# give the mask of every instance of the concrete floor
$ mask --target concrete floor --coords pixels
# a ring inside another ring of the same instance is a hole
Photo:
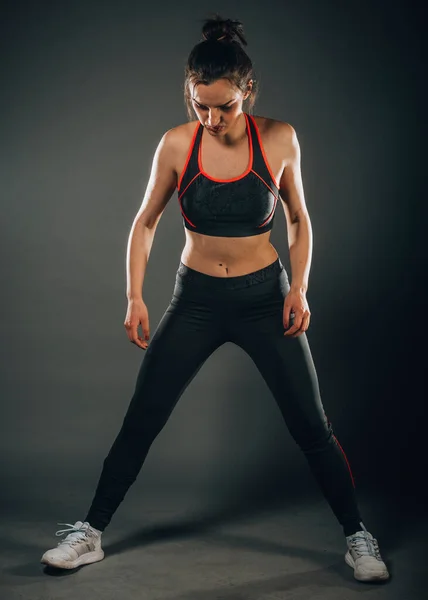
[[[327,504],[321,499],[290,499],[279,506],[245,508],[240,504],[221,509],[205,505],[189,507],[188,498],[138,496],[135,492],[126,498],[103,535],[104,560],[72,571],[52,569],[39,563],[42,553],[60,540],[54,532],[61,528],[56,522],[73,522],[85,516],[76,512],[72,496],[55,505],[53,497],[41,506],[35,505],[32,514],[22,506],[11,507],[9,517],[2,511],[1,536],[1,571],[0,600],[69,600],[73,599],[132,600],[300,600],[351,600],[357,598],[388,600],[421,600],[426,597],[425,572],[423,553],[427,532],[425,515],[422,520],[412,503],[392,506],[386,498],[359,499],[367,528],[377,537],[382,555],[391,573],[391,581],[381,584],[360,583],[353,578],[353,570],[344,563],[345,539]]]

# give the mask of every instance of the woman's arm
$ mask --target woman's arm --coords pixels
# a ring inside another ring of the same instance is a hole
[[[177,148],[177,129],[171,129],[164,134],[159,143],[154,156],[150,177],[141,206],[135,217],[132,225],[127,247],[126,264],[127,286],[126,293],[128,300],[141,300],[145,273],[156,229],[163,212],[176,187],[177,181],[175,166],[175,159]]]
[[[312,256],[313,238],[311,223],[305,201],[301,171],[301,156],[299,143],[294,129],[289,123],[281,123],[279,135],[284,153],[285,164],[280,181],[280,194],[286,219],[292,276],[291,285],[291,291],[298,291],[306,293],[307,289]]]

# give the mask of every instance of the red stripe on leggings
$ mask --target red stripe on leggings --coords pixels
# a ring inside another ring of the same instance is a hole
[[[356,487],[355,484],[354,478],[351,470],[350,465],[347,458],[345,453],[337,439],[335,435],[333,433],[333,436],[343,455],[345,459],[351,478],[354,489]]]
[[[335,440],[345,459],[351,479],[354,488],[356,488],[354,479],[349,462],[343,449],[337,439],[335,435],[333,433],[333,437]],[[331,423],[329,420],[327,416],[324,411],[324,413],[329,427],[331,427]]]

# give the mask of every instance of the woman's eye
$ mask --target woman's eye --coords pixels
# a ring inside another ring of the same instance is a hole
[[[232,109],[234,107],[232,106],[228,106],[226,107],[221,107],[221,110],[227,111]],[[199,109],[203,110],[207,110],[207,107],[198,105],[196,105]]]

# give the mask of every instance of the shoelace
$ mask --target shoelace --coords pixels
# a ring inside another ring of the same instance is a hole
[[[365,555],[369,555],[381,560],[381,558],[377,540],[372,536],[370,537],[367,530],[361,522],[363,530],[351,537],[350,542],[352,548],[356,553],[358,557]]]
[[[58,543],[58,545],[63,544],[67,544],[72,545],[78,542],[83,540],[87,535],[89,533],[89,529],[87,527],[83,528],[83,522],[80,528],[75,528],[74,524],[66,523],[56,523],[62,525],[68,525],[70,528],[58,530],[55,535],[60,536],[69,531],[70,532],[65,539]]]

